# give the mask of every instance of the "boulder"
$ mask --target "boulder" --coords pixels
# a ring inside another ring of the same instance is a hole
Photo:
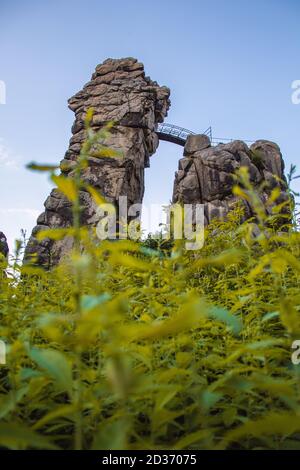
[[[243,166],[248,168],[250,179],[254,187],[259,187],[262,182],[267,183],[261,196],[263,203],[267,200],[271,190],[277,185],[281,188],[280,201],[285,202],[288,198],[287,190],[284,172],[284,164],[279,147],[272,142],[261,140],[254,143],[250,148],[243,142],[238,140],[225,144],[220,144],[216,146],[209,146],[198,149],[196,136],[190,136],[195,138],[186,144],[184,152],[185,158],[179,160],[178,170],[175,175],[172,203],[180,202],[184,204],[204,204],[205,219],[208,224],[215,218],[225,218],[229,211],[237,205],[237,199],[232,193],[234,182],[233,176],[237,169]],[[252,208],[244,201],[244,218],[251,218],[254,214]],[[266,207],[266,211],[270,212],[271,207]]]
[[[204,134],[190,134],[187,138],[184,148],[184,156],[190,156],[194,154],[195,152],[200,151],[207,148],[211,146],[211,144],[210,140],[208,136]]]

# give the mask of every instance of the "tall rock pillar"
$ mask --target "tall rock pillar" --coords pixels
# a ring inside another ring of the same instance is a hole
[[[89,158],[88,167],[83,171],[82,178],[96,189],[111,203],[117,203],[119,196],[127,196],[129,204],[142,203],[144,191],[144,169],[149,166],[149,158],[158,148],[158,138],[155,130],[157,123],[163,122],[170,104],[169,97],[170,92],[168,88],[159,86],[156,82],[145,76],[143,64],[132,58],[108,59],[96,67],[91,79],[83,88],[69,100],[69,107],[75,114],[75,121],[72,128],[73,137],[71,138],[69,147],[62,161],[62,171],[72,178],[72,161],[76,161],[85,138],[84,119],[88,109],[93,107],[94,113],[91,126],[97,132],[107,121],[114,121],[115,125],[106,144],[121,153],[122,157]],[[33,231],[26,250],[25,259],[30,259],[34,253],[37,257],[36,262],[41,265],[49,266],[57,264],[64,255],[71,247],[72,241],[68,239],[57,241],[46,239],[40,243],[35,236],[42,229],[68,227],[72,224],[72,216],[71,203],[55,188],[45,202],[45,211],[38,217],[37,224]],[[80,195],[83,208],[82,223],[86,225],[94,225],[98,222],[95,204],[87,192],[82,191]]]

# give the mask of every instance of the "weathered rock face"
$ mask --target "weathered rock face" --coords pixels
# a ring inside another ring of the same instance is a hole
[[[74,96],[69,101],[69,108],[75,112],[75,121],[72,128],[73,137],[61,165],[63,173],[73,176],[70,163],[78,158],[82,144],[85,139],[84,118],[88,109],[92,107],[94,111],[91,127],[97,132],[108,120],[116,123],[106,144],[122,153],[122,157],[100,159],[91,157],[88,166],[83,172],[82,178],[96,188],[110,202],[115,203],[122,194],[128,196],[128,204],[142,203],[144,191],[144,169],[149,166],[149,158],[158,148],[158,139],[155,129],[157,123],[162,122],[167,113],[170,104],[169,99],[170,90],[160,86],[145,75],[143,64],[132,58],[117,59],[109,59],[98,65],[90,81]],[[55,242],[48,240],[38,242],[35,235],[42,229],[71,226],[72,222],[71,203],[55,188],[45,202],[45,212],[40,215],[26,249],[25,259],[30,259],[36,252],[38,264],[49,266],[56,264],[71,247],[72,239]],[[87,192],[82,191],[80,196],[83,208],[82,223],[88,225],[95,225],[98,221],[95,204]]]
[[[211,146],[210,140],[208,136],[204,134],[190,134],[187,138],[184,148],[184,156],[191,156],[196,152],[203,149],[207,148]]]
[[[187,141],[184,153],[185,157],[179,161],[179,168],[175,176],[173,195],[173,203],[180,202],[186,204],[200,203],[204,204],[205,220],[207,224],[214,218],[224,218],[229,211],[235,206],[237,199],[232,193],[232,188],[234,184],[233,177],[234,172],[242,166],[247,166],[251,181],[256,187],[265,180],[269,185],[262,197],[264,201],[267,197],[269,191],[277,185],[281,186],[281,202],[287,199],[284,171],[284,164],[279,147],[272,142],[261,140],[254,143],[250,148],[242,141],[236,141],[226,144],[220,144],[214,147],[208,145],[205,136],[192,136],[193,142]],[[245,218],[252,217],[251,207],[245,203]],[[283,183],[278,183],[274,175],[282,179]]]
[[[5,257],[9,256],[8,255],[9,250],[6,237],[3,232],[0,232],[0,253]]]
[[[142,202],[144,191],[144,169],[149,166],[149,158],[156,150],[158,146],[157,124],[163,121],[170,105],[168,88],[160,86],[145,75],[143,64],[132,58],[115,60],[109,59],[97,67],[90,81],[74,96],[69,100],[69,108],[75,112],[75,121],[72,127],[73,136],[68,149],[61,163],[62,172],[70,178],[74,175],[74,166],[85,138],[84,119],[88,109],[95,108],[91,126],[97,132],[106,122],[114,120],[115,124],[108,139],[105,143],[109,147],[121,152],[122,157],[96,158],[90,155],[87,167],[82,172],[82,179],[94,187],[110,202],[116,205],[120,196],[127,196],[128,205]],[[189,135],[184,150],[184,157],[179,162],[179,169],[175,176],[173,202],[192,203],[203,203],[205,207],[205,219],[208,224],[214,217],[223,218],[235,206],[237,199],[232,195],[233,175],[240,166],[248,167],[251,181],[257,186],[266,181],[268,186],[261,198],[266,199],[271,188],[281,185],[281,201],[287,200],[286,187],[284,180],[284,163],[278,146],[274,143],[262,140],[256,142],[249,148],[243,141],[237,141],[212,147],[209,138],[205,135]],[[68,227],[72,225],[72,207],[70,201],[55,188],[45,202],[45,210],[39,217],[25,252],[25,260],[31,260],[33,255],[37,255],[36,263],[48,267],[57,264],[66,253],[71,249],[73,241],[68,237],[59,241],[44,240],[38,241],[36,235],[42,229]],[[87,191],[80,191],[80,200],[82,208],[81,223],[88,226],[95,226],[99,220],[96,206]],[[245,217],[252,217],[251,207],[245,203]],[[275,177],[280,177],[284,181],[279,184]]]

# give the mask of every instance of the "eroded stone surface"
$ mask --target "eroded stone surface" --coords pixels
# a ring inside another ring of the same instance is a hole
[[[72,163],[76,161],[85,138],[84,118],[88,109],[92,107],[94,111],[91,127],[97,132],[106,122],[114,120],[115,124],[105,145],[121,152],[122,157],[102,158],[102,159],[90,157],[88,167],[83,171],[82,178],[102,193],[108,201],[114,203],[123,195],[128,196],[128,204],[142,203],[144,191],[144,169],[149,166],[149,158],[158,148],[158,138],[155,130],[157,123],[162,122],[167,113],[170,103],[169,98],[170,90],[166,87],[160,87],[156,82],[145,76],[143,64],[132,58],[108,59],[96,67],[91,79],[84,87],[69,100],[69,107],[75,114],[75,121],[72,127],[72,136],[69,147],[61,163],[62,172],[72,178],[73,174]],[[45,202],[45,212],[39,216],[26,250],[25,259],[30,259],[35,252],[37,256],[37,263],[47,266],[55,265],[71,247],[73,240],[67,239],[56,242],[46,239],[39,243],[35,235],[42,229],[61,227],[69,227],[72,223],[71,203],[55,188]],[[82,191],[80,195],[83,208],[82,223],[86,225],[95,225],[98,221],[95,204],[87,192]]]
[[[196,152],[202,150],[211,146],[210,140],[208,136],[204,134],[190,134],[187,138],[184,149],[184,156],[188,156],[192,155]]]
[[[121,152],[122,157],[96,158],[90,155],[87,168],[83,171],[82,178],[100,192],[109,202],[116,203],[120,196],[127,196],[129,205],[142,202],[144,191],[144,169],[149,166],[149,158],[158,148],[157,124],[163,121],[170,105],[168,88],[160,86],[145,75],[143,64],[132,58],[124,59],[109,59],[98,65],[89,82],[69,100],[69,108],[75,112],[75,121],[72,127],[72,136],[69,147],[61,163],[62,174],[73,178],[74,166],[85,138],[84,118],[88,109],[94,107],[94,113],[91,126],[96,132],[108,121],[116,121],[106,145]],[[250,148],[242,141],[237,141],[212,147],[207,135],[190,135],[187,140],[183,156],[180,160],[174,183],[173,202],[192,203],[203,203],[205,207],[205,220],[208,224],[213,218],[224,218],[229,211],[235,207],[237,199],[232,193],[233,175],[238,168],[245,165],[249,171],[251,181],[256,187],[265,181],[268,185],[261,196],[264,203],[271,189],[279,184],[281,191],[280,201],[285,201],[287,197],[284,173],[284,164],[279,147],[274,143],[263,140],[256,141]],[[33,254],[37,253],[37,263],[47,267],[57,264],[60,260],[72,247],[72,239],[67,237],[62,240],[54,242],[48,239],[39,242],[35,236],[41,229],[69,227],[72,223],[72,207],[70,201],[55,188],[45,202],[45,211],[39,216],[26,250],[25,259],[30,260]],[[81,220],[82,224],[95,227],[99,219],[96,212],[96,206],[88,193],[81,190],[80,199],[83,208]],[[251,207],[245,202],[245,218],[253,216]],[[265,209],[271,212],[271,206]]]
[[[210,146],[197,151],[195,144],[193,153],[187,140],[187,148],[184,152],[185,157],[180,160],[178,170],[175,176],[173,195],[173,203],[180,202],[185,204],[202,203],[205,209],[205,220],[207,224],[214,218],[224,218],[237,202],[237,198],[232,193],[232,188],[234,184],[233,175],[237,169],[243,166],[248,168],[251,181],[256,188],[265,180],[269,185],[262,194],[262,201],[266,200],[271,189],[278,185],[281,189],[281,202],[287,200],[286,186],[284,174],[284,162],[279,148],[275,143],[263,140],[256,141],[250,148],[243,142],[238,140],[227,144],[220,144],[214,147]],[[245,219],[253,215],[251,207],[245,202]],[[279,182],[274,176],[280,178],[283,182]],[[265,209],[270,211],[271,207]]]

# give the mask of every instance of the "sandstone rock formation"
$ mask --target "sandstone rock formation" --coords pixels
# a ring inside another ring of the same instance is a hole
[[[224,218],[229,211],[235,206],[237,199],[232,193],[233,181],[233,174],[239,167],[244,166],[248,167],[251,182],[256,186],[264,181],[268,183],[268,187],[262,195],[262,199],[266,200],[271,189],[278,185],[281,189],[281,202],[287,199],[284,171],[284,164],[279,147],[274,143],[263,140],[255,142],[250,148],[243,142],[238,140],[225,144],[220,144],[216,146],[211,146],[206,135],[190,135],[187,140],[184,151],[185,157],[179,160],[179,168],[175,176],[173,195],[173,202],[180,202],[184,204],[200,203],[204,204],[205,220],[207,224],[214,218]],[[251,207],[245,202],[245,217],[249,218],[253,215]],[[282,183],[278,182],[274,175],[281,179]]]
[[[9,256],[8,255],[9,250],[6,237],[3,232],[0,232],[0,254],[1,254],[5,257]]]
[[[132,58],[124,59],[109,59],[97,66],[90,81],[68,101],[70,109],[75,112],[75,121],[72,128],[73,135],[68,149],[61,163],[62,172],[71,179],[74,175],[74,163],[77,159],[85,138],[84,119],[89,108],[95,108],[91,126],[97,132],[106,122],[114,120],[115,124],[106,143],[111,148],[121,152],[122,157],[96,158],[91,155],[88,160],[88,166],[82,172],[82,179],[94,187],[110,202],[116,205],[120,196],[127,196],[129,205],[142,202],[144,191],[144,169],[149,166],[149,158],[156,150],[158,146],[157,124],[163,122],[170,104],[168,88],[160,86],[144,74],[144,65]],[[205,135],[189,135],[185,145],[183,158],[179,162],[179,169],[175,176],[173,202],[192,203],[203,203],[205,207],[205,220],[207,224],[215,217],[223,218],[235,205],[238,199],[232,194],[233,174],[241,165],[248,167],[251,180],[256,187],[264,181],[269,184],[262,196],[264,202],[273,186],[280,185],[282,202],[287,199],[283,160],[279,147],[274,143],[262,140],[254,143],[250,148],[242,141],[237,141],[212,147],[209,138]],[[32,260],[35,256],[37,264],[49,267],[58,263],[63,256],[69,251],[73,243],[70,237],[57,241],[46,239],[38,242],[36,235],[42,229],[68,227],[72,225],[72,206],[70,201],[55,188],[45,202],[45,210],[39,217],[26,249],[25,260]],[[88,192],[83,190],[79,193],[82,208],[81,223],[87,226],[95,226],[99,220],[96,206]],[[253,215],[251,207],[245,202],[245,218]],[[281,178],[280,184],[276,178]]]
[[[90,81],[68,101],[70,109],[75,112],[75,121],[72,128],[73,137],[71,138],[69,148],[62,162],[62,171],[72,177],[70,163],[78,158],[82,144],[85,139],[84,118],[88,109],[92,107],[95,111],[91,125],[96,132],[107,122],[112,120],[116,123],[106,144],[112,148],[121,151],[123,158],[90,158],[88,167],[83,171],[83,179],[95,187],[110,202],[115,203],[122,194],[128,196],[128,205],[142,202],[144,191],[144,169],[149,166],[149,158],[158,148],[158,138],[155,130],[157,123],[162,122],[167,113],[170,104],[169,99],[170,90],[160,86],[145,75],[143,64],[132,58],[117,59],[109,59],[97,66]],[[72,222],[71,203],[55,188],[45,202],[45,211],[39,216],[26,250],[25,259],[29,260],[36,254],[38,264],[49,266],[56,264],[72,245],[72,239],[54,242],[46,239],[39,243],[35,235],[42,229],[71,226]],[[82,191],[80,197],[83,208],[82,223],[86,225],[94,225],[98,222],[95,204],[87,192]],[[67,171],[65,163],[69,163]]]

